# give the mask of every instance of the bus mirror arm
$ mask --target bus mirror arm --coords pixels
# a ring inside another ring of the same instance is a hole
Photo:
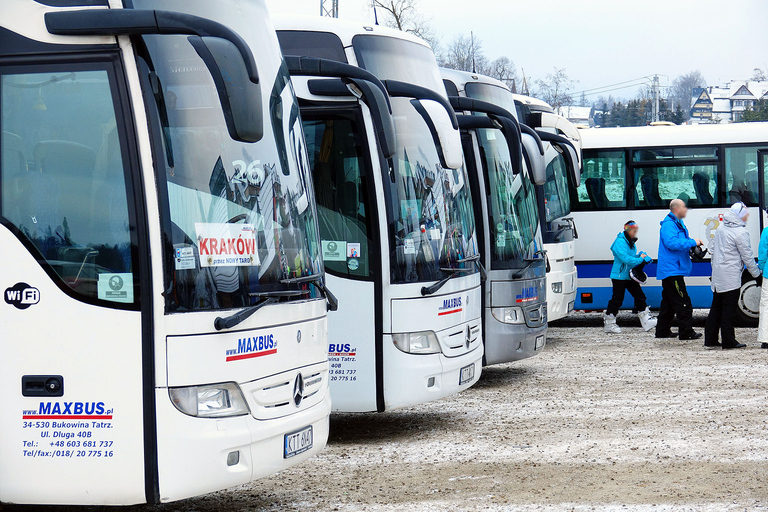
[[[558,147],[565,156],[568,169],[569,182],[573,188],[578,188],[580,184],[581,170],[581,166],[576,148],[570,140],[562,136],[543,131],[536,130],[542,140],[550,142]]]
[[[82,9],[84,10],[46,12],[44,16],[48,32],[55,35],[92,36],[188,35],[190,43],[205,63],[215,83],[230,136],[235,140],[246,142],[258,142],[263,136],[261,89],[255,58],[247,42],[236,32],[222,24],[202,17],[172,11],[129,9]]]
[[[312,282],[324,296],[327,302],[327,310],[334,312],[338,310],[338,300],[334,294],[327,288],[322,280],[317,280]]]
[[[524,124],[519,124],[522,133],[525,133],[532,136],[537,144],[539,151],[541,156],[544,156],[545,152],[543,144],[542,139],[536,131],[528,126]]]

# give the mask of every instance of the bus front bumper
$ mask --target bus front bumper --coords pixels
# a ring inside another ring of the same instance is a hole
[[[384,386],[385,410],[411,406],[448,397],[466,389],[475,384],[479,379],[482,367],[483,349],[482,342],[470,351],[455,357],[447,357],[443,354],[411,354],[400,351],[393,343],[391,335],[384,335]],[[472,377],[464,382],[461,377],[467,377],[470,365]]]
[[[485,365],[491,365],[512,362],[532,357],[541,351],[546,344],[547,324],[536,327],[530,327],[525,324],[510,324],[501,322],[492,315],[490,308],[486,308],[485,337]]]
[[[228,418],[198,418],[185,415],[176,409],[171,402],[166,388],[157,388],[156,393],[157,404],[158,458],[160,502],[168,502],[187,498],[243,484],[274,474],[304,461],[320,452],[325,447],[328,438],[331,403],[330,393],[326,393],[322,401],[311,407],[281,418],[257,420],[251,414]],[[286,435],[303,430],[312,427],[312,447],[300,453],[286,457]]]

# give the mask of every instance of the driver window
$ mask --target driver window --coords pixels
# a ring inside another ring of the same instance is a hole
[[[0,125],[2,132],[0,143],[0,186],[2,190],[1,212],[3,223],[16,227],[17,233],[35,247],[35,256],[51,268],[63,284],[77,295],[93,300],[130,304],[136,302],[131,251],[131,234],[123,162],[108,71],[101,70],[13,74],[0,74]]]

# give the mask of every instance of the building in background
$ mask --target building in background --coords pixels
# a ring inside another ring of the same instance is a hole
[[[755,81],[733,80],[721,86],[712,86],[694,89],[691,112],[691,123],[695,124],[708,123],[730,123],[740,121],[744,110],[751,107],[759,100],[768,100],[768,81]]]
[[[595,111],[594,107],[586,106],[563,106],[557,109],[557,114],[567,118],[568,120],[579,128],[590,128],[595,127],[594,115]]]

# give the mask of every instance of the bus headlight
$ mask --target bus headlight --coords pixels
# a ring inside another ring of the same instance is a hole
[[[553,292],[558,294],[563,292],[562,291],[562,281],[560,282],[555,282],[551,283],[551,287]]]
[[[492,313],[495,319],[503,323],[510,324],[521,324],[526,323],[522,309],[518,307],[504,307],[502,308],[492,308]]]
[[[393,344],[399,349],[404,352],[412,354],[431,354],[440,353],[439,341],[435,332],[431,331],[425,331],[421,332],[392,334]]]
[[[243,395],[238,385],[232,382],[218,384],[173,388],[169,388],[169,394],[172,402],[177,409],[187,415],[198,417],[228,417],[248,414],[249,410]]]

